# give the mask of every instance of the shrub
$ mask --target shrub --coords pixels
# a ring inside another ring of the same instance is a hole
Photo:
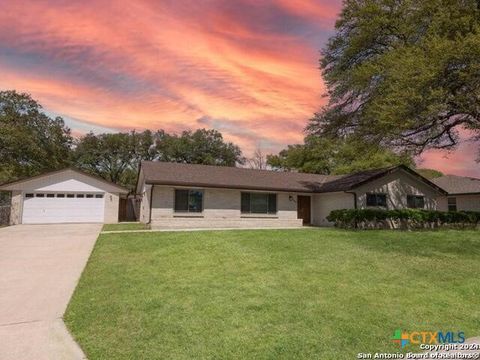
[[[445,212],[433,210],[415,209],[398,209],[392,210],[370,209],[341,209],[334,210],[327,216],[327,220],[335,223],[335,226],[343,228],[378,229],[392,228],[411,229],[446,227],[462,228],[467,227],[476,227],[480,222],[480,212],[469,211]]]

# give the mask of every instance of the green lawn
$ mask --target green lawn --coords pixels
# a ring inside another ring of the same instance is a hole
[[[445,331],[464,331],[467,338],[480,335],[480,233],[472,231],[407,232],[379,231],[352,232],[333,229],[306,229],[302,230],[264,230],[110,234],[101,235],[66,313],[66,323],[90,360],[101,359],[355,359],[358,352],[400,351],[391,339],[395,329]]]
[[[134,223],[125,223],[107,224],[103,225],[102,231],[116,231],[135,230],[144,230],[149,229],[149,226],[145,224],[136,222]]]

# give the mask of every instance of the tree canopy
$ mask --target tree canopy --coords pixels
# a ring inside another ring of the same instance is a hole
[[[277,155],[269,155],[267,158],[268,165],[276,169],[289,170],[296,170],[302,172],[315,173],[327,175],[332,174],[345,174],[375,168],[379,168],[393,166],[402,164],[413,167],[414,162],[411,156],[407,153],[396,153],[377,144],[364,142],[360,139],[351,137],[334,139],[316,136],[306,136],[304,144],[290,145]]]
[[[10,91],[0,91],[0,182],[10,181],[52,170],[63,168],[70,163],[70,152],[72,141],[70,130],[61,117],[51,118],[44,113],[40,104],[27,94]]]
[[[153,160],[155,157],[155,152],[152,148],[154,144],[154,136],[151,131],[147,130],[143,132],[132,131],[127,133],[110,133],[97,135],[89,133],[79,139],[74,150],[74,164],[79,168],[113,182],[122,185],[132,188],[135,184],[138,171],[138,167],[141,160]]]
[[[245,160],[239,147],[233,143],[224,141],[222,134],[215,130],[199,129],[195,131],[185,131],[180,134],[169,134],[162,130],[154,132],[149,130],[114,133],[95,134],[91,132],[76,139],[71,136],[71,132],[60,116],[52,119],[42,111],[42,106],[29,95],[12,91],[0,91],[0,183],[9,181],[67,167],[72,165],[110,181],[134,189],[140,160],[153,160],[225,166],[236,166],[236,164],[243,164]]]
[[[432,179],[440,177],[445,175],[443,173],[437,170],[433,169],[424,168],[420,168],[415,170],[421,175],[428,179]]]
[[[329,99],[328,104],[316,114],[307,127],[308,133],[335,136],[353,133],[375,143],[409,149],[419,153],[428,148],[452,148],[459,142],[459,131],[466,128],[474,137],[480,135],[480,15],[479,0],[346,0],[336,25],[336,32],[322,51],[321,68]]]
[[[236,166],[236,164],[243,164],[245,160],[239,147],[230,142],[225,142],[221,133],[216,130],[199,129],[193,132],[191,131],[183,131],[180,135],[161,132],[157,133],[156,143],[157,159],[162,161],[225,166]]]
[[[227,166],[233,166],[244,161],[238,146],[224,141],[221,133],[215,130],[198,129],[194,132],[184,131],[179,135],[166,133],[162,130],[155,132],[148,131],[138,132],[102,134],[97,135],[90,133],[80,138],[76,143],[73,156],[76,166],[86,171],[118,184],[126,186],[133,190],[136,182],[140,160],[155,160],[173,162]]]

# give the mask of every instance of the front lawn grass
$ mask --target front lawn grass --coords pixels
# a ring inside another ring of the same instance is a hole
[[[480,235],[474,231],[409,232],[381,231],[352,232],[334,229],[309,229],[305,230],[259,230],[137,233],[101,235],[66,313],[66,323],[90,360],[101,359],[354,359],[359,352],[401,352],[391,339],[396,328],[411,331],[464,331],[467,338],[480,335]],[[407,345],[403,352],[418,349]]]
[[[145,230],[149,229],[149,225],[143,223],[137,222],[132,222],[130,223],[126,222],[128,223],[123,223],[107,224],[103,225],[102,231],[121,231],[140,230]]]

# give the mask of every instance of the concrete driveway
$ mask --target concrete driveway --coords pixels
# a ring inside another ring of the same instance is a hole
[[[60,224],[58,225],[23,225],[0,228],[0,359],[4,360],[83,359],[84,355],[67,331],[62,319],[63,315],[101,229],[101,224]]]

